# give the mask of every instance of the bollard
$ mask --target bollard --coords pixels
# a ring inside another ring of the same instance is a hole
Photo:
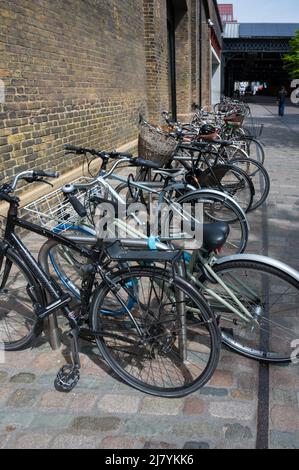
[[[45,322],[46,330],[48,334],[50,346],[51,346],[52,350],[58,350],[61,345],[61,333],[58,327],[57,316],[55,313],[48,318],[44,320]],[[40,249],[38,257],[38,261],[45,273],[49,275],[50,274],[48,260],[48,256],[51,249],[57,243],[53,240],[48,240]]]

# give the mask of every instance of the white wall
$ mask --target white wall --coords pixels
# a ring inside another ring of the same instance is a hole
[[[216,104],[216,103],[220,102],[221,96],[221,62],[218,57],[213,47],[211,45],[211,57],[212,55],[211,66],[212,70],[211,71],[211,95],[212,93],[211,100],[212,104]]]

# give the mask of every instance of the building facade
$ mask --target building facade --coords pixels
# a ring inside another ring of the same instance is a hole
[[[218,4],[219,11],[222,23],[224,24],[229,23],[237,23],[237,21],[234,17],[234,9],[233,4],[230,4],[227,3],[223,4]]]
[[[108,150],[124,146],[133,148],[137,138],[139,114],[143,114],[152,121],[159,122],[161,110],[170,110],[174,116],[189,116],[193,101],[207,106],[220,94],[220,79],[218,88],[222,27],[216,0],[53,0],[6,0],[0,10],[0,79],[4,85],[4,99],[0,106],[0,165],[6,177],[29,168],[56,169],[63,173],[80,164],[81,158],[65,155],[63,149],[65,143]]]

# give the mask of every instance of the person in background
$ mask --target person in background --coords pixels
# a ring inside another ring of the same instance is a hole
[[[279,112],[279,116],[283,117],[285,112],[285,105],[287,94],[287,92],[284,86],[283,85],[280,89],[279,93],[278,91],[277,101],[279,109],[278,112]]]

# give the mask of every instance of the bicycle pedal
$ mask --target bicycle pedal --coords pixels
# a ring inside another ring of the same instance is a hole
[[[80,375],[79,370],[77,366],[69,365],[64,365],[58,372],[56,378],[54,382],[55,389],[58,391],[66,393],[70,392],[77,384],[80,378]]]

